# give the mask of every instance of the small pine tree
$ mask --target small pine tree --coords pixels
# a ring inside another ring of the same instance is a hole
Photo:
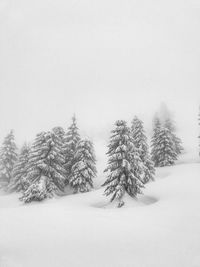
[[[140,155],[140,157],[143,163],[145,168],[144,171],[143,183],[146,183],[150,181],[150,180],[154,180],[155,171],[154,164],[150,157],[148,144],[147,143],[147,137],[146,137],[143,125],[143,122],[140,120],[135,116],[132,122],[131,128],[131,132],[133,140],[133,142],[135,146],[138,150]]]
[[[30,149],[30,148],[27,144],[23,144],[25,145],[23,146],[16,162],[13,169],[12,176],[9,186],[9,190],[18,192],[23,191],[27,188],[28,185],[25,178],[27,174],[26,170],[27,168],[28,160]]]
[[[74,163],[74,158],[75,156],[77,143],[80,141],[80,136],[79,134],[75,116],[73,116],[72,121],[72,123],[67,132],[64,138],[63,149],[64,156],[65,158],[65,162],[64,166],[68,177],[71,175],[71,169],[75,162]],[[67,185],[69,179],[67,178],[65,182]]]
[[[97,171],[95,166],[96,162],[93,145],[91,141],[87,140],[82,140],[78,142],[74,159],[74,165],[72,166],[70,178],[70,184],[73,189],[74,189],[74,193],[81,192],[88,192],[92,187],[93,189],[93,179],[96,175]]]
[[[43,197],[49,197],[60,192],[64,190],[64,182],[66,178],[65,173],[65,169],[63,168],[64,158],[62,152],[62,144],[59,137],[51,132],[42,132],[36,136],[36,138],[31,147],[27,169],[27,174],[26,178],[30,185],[27,190],[23,194],[21,200],[25,202],[35,200],[43,200]],[[41,198],[37,197],[41,195]]]
[[[108,166],[104,172],[109,172],[108,177],[104,184],[101,186],[106,186],[105,193],[106,197],[112,193],[111,202],[116,199],[118,202],[118,207],[124,206],[124,201],[123,199],[126,192],[129,195],[134,198],[141,192],[141,188],[143,187],[143,183],[141,182],[141,178],[143,174],[143,165],[140,158],[138,151],[134,145],[131,137],[130,130],[127,126],[126,122],[122,120],[115,122],[115,128],[112,132],[110,140],[109,149],[107,153],[109,157]]]
[[[2,186],[8,187],[7,186],[10,182],[12,175],[13,168],[15,163],[17,159],[17,149],[14,138],[14,134],[12,130],[11,130],[9,134],[5,137],[3,144],[0,151],[0,179]]]
[[[158,134],[156,143],[154,145],[153,155],[156,160],[155,165],[156,167],[160,167],[169,166],[173,165],[177,159],[177,154],[174,148],[174,143],[172,138],[171,133],[166,127],[161,127]]]

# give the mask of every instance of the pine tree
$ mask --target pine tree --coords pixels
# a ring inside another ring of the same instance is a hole
[[[174,148],[177,155],[181,154],[183,150],[181,138],[180,140],[179,136],[178,138],[175,133],[176,129],[173,122],[169,117],[165,122],[164,125],[169,131],[171,135],[173,143],[174,143]]]
[[[95,178],[97,172],[95,164],[96,164],[96,159],[95,157],[93,145],[91,141],[87,140],[82,140],[78,142],[74,159],[74,165],[72,166],[70,178],[70,184],[73,189],[74,189],[74,193],[81,192],[88,192],[92,187],[93,189],[93,178]]]
[[[27,170],[27,174],[26,178],[30,185],[27,190],[23,194],[21,200],[25,202],[29,202],[33,200],[42,200],[47,197],[51,197],[59,192],[64,190],[64,182],[66,178],[65,174],[66,174],[64,167],[63,169],[64,158],[61,152],[62,150],[62,144],[59,137],[52,132],[42,132],[36,136],[36,138],[31,147],[28,163]]]
[[[69,127],[67,132],[64,138],[63,151],[65,159],[65,162],[64,166],[68,177],[71,175],[71,169],[75,162],[74,163],[74,158],[75,156],[77,143],[80,141],[80,136],[79,134],[75,116],[73,116],[71,126]],[[67,185],[68,183],[68,178],[67,178],[65,182]]]
[[[152,153],[153,151],[153,156],[156,160],[155,165],[157,167],[169,166],[174,164],[177,159],[177,154],[174,148],[174,143],[172,138],[171,133],[168,128],[164,127],[161,127],[159,130],[157,137],[156,143],[152,144],[154,145],[153,148]]]
[[[150,157],[148,144],[147,143],[147,137],[146,137],[143,125],[143,122],[140,120],[135,116],[132,122],[131,128],[131,132],[133,140],[133,142],[135,146],[138,150],[140,155],[140,157],[143,163],[145,168],[143,180],[143,183],[146,183],[151,180],[154,180],[155,171],[154,164]]]
[[[0,151],[0,178],[2,185],[3,186],[7,186],[10,182],[12,175],[13,168],[15,163],[17,159],[17,149],[14,138],[14,134],[12,130],[11,130],[9,134],[5,137],[3,144]]]
[[[151,142],[151,148],[152,146],[151,154],[151,158],[154,163],[155,167],[159,166],[159,158],[160,150],[159,143],[160,139],[159,138],[161,127],[161,123],[159,118],[157,117],[155,117],[153,123],[153,136]]]
[[[26,171],[30,149],[30,147],[26,144],[25,143],[21,150],[17,160],[15,164],[12,173],[12,177],[9,186],[9,190],[18,192],[23,191],[26,189],[27,189],[28,183],[27,185],[26,178],[27,173]]]
[[[143,183],[141,182],[141,178],[143,175],[143,165],[140,158],[138,151],[134,145],[131,137],[130,130],[127,126],[126,122],[122,120],[115,122],[115,128],[112,132],[110,139],[109,148],[107,153],[109,157],[108,166],[105,171],[109,173],[106,182],[101,186],[106,186],[105,193],[106,197],[112,193],[111,202],[116,199],[118,202],[118,207],[124,206],[124,201],[123,199],[126,193],[134,198],[141,192],[141,188],[143,187]]]

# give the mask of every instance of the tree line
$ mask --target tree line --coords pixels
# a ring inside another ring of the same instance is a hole
[[[6,136],[0,150],[0,181],[1,187],[10,192],[21,192],[20,200],[24,202],[38,201],[58,195],[65,194],[66,189],[70,188],[75,193],[81,193],[90,191],[93,187],[93,179],[97,176],[96,159],[93,144],[91,140],[81,138],[77,125],[75,116],[73,116],[71,125],[66,131],[61,127],[55,127],[50,131],[38,133],[35,139],[31,145],[24,144],[19,153],[15,142],[13,130]],[[115,124],[110,137],[107,154],[108,158],[108,163],[105,171],[107,174],[106,180],[102,186],[105,187],[105,196],[111,195],[110,201],[116,200],[119,208],[124,205],[124,197],[126,193],[135,199],[141,192],[147,182],[154,180],[155,174],[155,167],[170,166],[174,164],[183,149],[181,141],[176,135],[176,130],[175,123],[168,117],[163,123],[158,116],[155,118],[153,124],[153,135],[151,141],[151,146],[149,146],[143,123],[139,118],[135,116],[129,128],[126,121],[122,120],[118,120]]]

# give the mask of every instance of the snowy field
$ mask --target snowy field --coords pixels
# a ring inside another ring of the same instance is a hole
[[[156,181],[148,184],[143,195],[137,201],[126,199],[126,206],[120,209],[114,208],[108,204],[108,199],[102,195],[104,189],[100,188],[89,193],[68,196],[50,200],[40,203],[33,203],[25,205],[18,201],[19,194],[6,195],[1,193],[0,200],[0,267],[45,267],[62,267],[66,266],[73,267],[83,266],[92,267],[134,267],[200,267],[200,261],[200,186],[200,166],[198,159],[184,154],[177,166],[157,169]]]

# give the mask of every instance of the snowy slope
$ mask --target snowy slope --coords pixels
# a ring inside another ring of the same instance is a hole
[[[103,190],[99,189],[89,193],[68,196],[40,203],[33,203],[29,205],[23,205],[18,200],[18,195],[1,195],[0,200],[0,267],[7,267],[45,267],[62,267],[66,266],[75,267],[81,266],[102,267],[129,267],[185,267],[200,266],[200,196],[199,192],[200,184],[200,164],[188,162],[187,164],[181,163],[173,167],[168,167],[157,170],[156,182],[150,183],[138,201],[128,199],[126,207],[119,209],[114,209],[107,204],[108,200],[102,195]]]

